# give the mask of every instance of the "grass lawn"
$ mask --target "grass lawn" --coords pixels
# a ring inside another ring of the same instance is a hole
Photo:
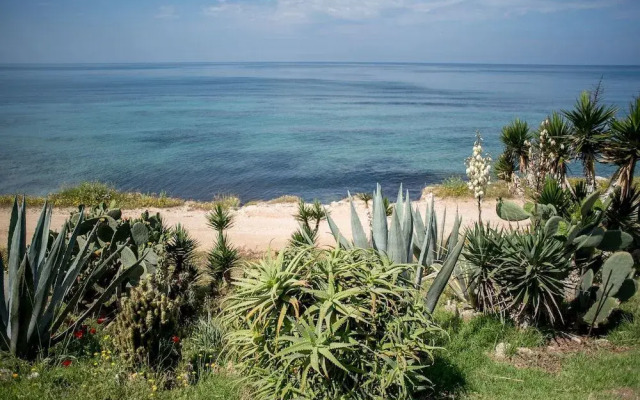
[[[637,296],[623,306],[625,313],[621,323],[606,336],[609,343],[599,346],[583,344],[565,351],[547,352],[548,336],[535,329],[519,330],[492,317],[477,316],[467,323],[444,311],[437,312],[436,318],[448,332],[450,338],[441,344],[446,348],[438,357],[434,366],[426,370],[436,389],[423,398],[486,399],[640,399],[640,298]],[[50,361],[33,364],[21,363],[7,358],[0,360],[0,399],[145,399],[154,398],[171,400],[186,399],[250,399],[239,378],[231,373],[208,373],[198,383],[185,386],[178,381],[176,389],[164,390],[164,376],[140,373],[135,377],[116,362],[106,361],[98,356],[76,360],[66,368]],[[508,345],[507,358],[503,360],[494,360],[494,348],[500,341]],[[522,358],[515,353],[518,347],[532,348],[535,354]],[[35,378],[28,377],[35,371],[39,376]]]

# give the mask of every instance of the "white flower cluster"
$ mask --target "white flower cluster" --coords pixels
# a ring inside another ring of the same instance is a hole
[[[474,197],[480,201],[484,196],[486,188],[490,181],[491,157],[487,156],[483,156],[482,139],[479,133],[478,133],[474,144],[472,156],[466,159],[466,173],[469,179],[467,184],[470,190],[474,192]]]

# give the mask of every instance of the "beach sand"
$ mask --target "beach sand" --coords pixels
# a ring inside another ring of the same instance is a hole
[[[294,217],[297,211],[297,203],[275,203],[263,202],[245,206],[233,211],[234,224],[228,233],[232,244],[242,250],[250,253],[263,252],[268,249],[281,249],[286,245],[293,231],[299,227]],[[172,226],[180,222],[199,243],[199,250],[206,251],[212,247],[215,239],[215,231],[207,225],[206,211],[190,207],[188,203],[181,207],[162,209],[148,208],[151,213],[160,212],[166,225]],[[472,225],[477,219],[477,207],[474,199],[435,198],[435,204],[439,225],[446,208],[446,218],[445,229],[450,231],[456,210],[461,214],[463,226]],[[344,237],[351,238],[350,213],[349,201],[345,199],[325,205]],[[503,225],[507,224],[497,217],[495,210],[496,200],[484,200],[482,211],[483,221]],[[0,247],[6,246],[11,208],[0,208]],[[326,221],[322,221],[319,230],[319,246],[334,246],[335,242]],[[65,208],[57,208],[53,210],[51,228],[58,230],[73,209]],[[29,242],[41,209],[29,208],[27,212],[27,228]],[[354,200],[362,224],[368,224],[367,209],[362,201]],[[418,206],[424,218],[426,207],[433,194],[426,193],[419,201],[413,201],[413,207]],[[145,210],[141,209],[123,210],[124,217],[137,217]],[[514,200],[521,205],[522,201]]]

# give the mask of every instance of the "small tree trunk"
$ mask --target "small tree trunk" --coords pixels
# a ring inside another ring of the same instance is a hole
[[[622,171],[620,173],[619,179],[618,181],[621,188],[621,195],[623,199],[628,195],[632,185],[636,160],[635,158],[632,158],[629,163],[621,167]]]

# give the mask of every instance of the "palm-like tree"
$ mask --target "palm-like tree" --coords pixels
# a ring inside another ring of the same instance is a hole
[[[615,119],[611,122],[610,133],[603,142],[602,149],[603,161],[609,163],[617,165],[618,169],[612,180],[616,178],[621,189],[621,195],[624,199],[628,194],[631,187],[636,163],[640,157],[640,97],[637,97],[630,105],[628,114],[626,118],[619,120]]]
[[[582,160],[586,181],[590,192],[595,191],[595,162],[600,150],[601,142],[608,133],[609,124],[618,110],[614,107],[599,104],[599,89],[592,94],[587,91],[583,91],[577,101],[573,110],[567,111],[563,111],[564,116],[568,119],[571,124],[571,143],[573,158]]]
[[[571,157],[571,127],[563,117],[558,112],[553,112],[546,121],[545,126],[551,144],[550,161],[550,171],[565,187],[568,183],[566,179],[568,164]]]
[[[505,152],[506,156],[518,161],[519,170],[521,173],[525,173],[528,163],[529,142],[532,138],[532,135],[526,122],[517,118],[512,122],[502,128],[501,140],[505,146]]]

